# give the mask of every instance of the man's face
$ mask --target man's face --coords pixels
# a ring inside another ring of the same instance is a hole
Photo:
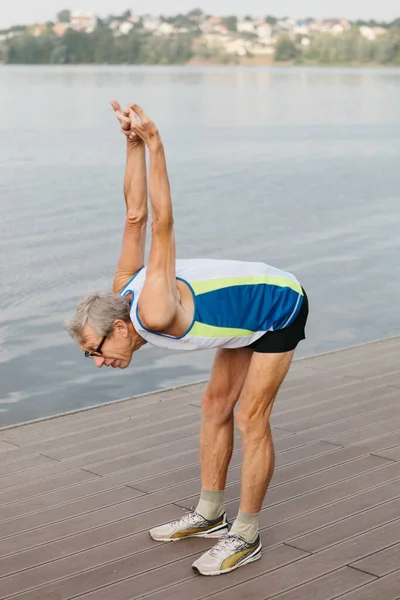
[[[111,335],[107,337],[101,347],[100,356],[94,356],[93,361],[98,368],[105,366],[115,368],[125,369],[131,362],[133,353],[136,349],[134,336],[130,326],[122,321],[116,321],[113,328]],[[80,346],[82,351],[95,352],[102,340],[102,336],[97,335],[90,326],[86,325],[83,331],[83,335],[84,343]]]

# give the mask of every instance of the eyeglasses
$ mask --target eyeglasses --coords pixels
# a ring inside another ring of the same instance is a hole
[[[87,358],[101,357],[103,356],[101,350],[104,343],[107,338],[107,336],[104,336],[101,341],[99,345],[95,350],[91,352],[87,351],[84,352],[84,356]]]

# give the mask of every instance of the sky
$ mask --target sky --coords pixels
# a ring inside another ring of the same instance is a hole
[[[149,13],[156,14],[175,14],[179,12],[187,12],[192,8],[201,8],[206,12],[222,15],[227,14],[243,15],[243,4],[247,13],[256,16],[274,15],[300,17],[312,16],[317,18],[326,17],[346,17],[352,19],[362,18],[366,19],[373,18],[377,20],[392,20],[400,16],[400,0],[255,0],[224,0],[135,0],[132,4],[130,0],[76,0],[77,4],[68,0],[2,0],[0,8],[0,28],[6,27],[17,24],[26,24],[54,19],[56,13],[60,10],[66,8],[77,10],[91,11],[101,15],[106,15],[111,12],[115,14],[121,13],[128,8],[137,14]]]

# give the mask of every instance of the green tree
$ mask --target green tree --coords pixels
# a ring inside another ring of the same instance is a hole
[[[271,25],[272,26],[276,25],[277,21],[277,18],[271,15],[269,15],[265,18],[265,22]]]
[[[275,52],[275,61],[288,61],[296,59],[299,55],[299,51],[296,45],[290,38],[288,35],[284,34],[279,37],[276,43]]]
[[[94,63],[94,47],[91,35],[87,33],[71,30],[67,30],[62,39],[66,49],[66,58],[68,63],[76,64]]]
[[[71,18],[71,11],[67,9],[64,9],[57,13],[57,21],[60,22],[65,23],[69,23]]]
[[[29,34],[23,34],[18,36],[11,38],[6,45],[5,62],[12,64],[47,64],[51,62],[51,57],[55,47],[57,46],[57,38],[51,34],[46,34],[36,37]]]
[[[93,49],[93,62],[97,64],[112,64],[116,62],[115,43],[115,39],[111,30],[107,29],[96,29],[91,35],[91,41]]]
[[[203,12],[201,9],[197,8],[196,8],[189,11],[188,16],[190,18],[198,18],[203,16]]]
[[[67,54],[66,47],[62,44],[56,46],[50,56],[50,63],[53,64],[66,64],[67,60]]]

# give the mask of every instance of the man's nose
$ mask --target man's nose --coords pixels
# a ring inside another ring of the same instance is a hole
[[[94,357],[94,359],[93,359],[97,368],[101,368],[104,364],[105,362],[105,358],[103,357]]]

